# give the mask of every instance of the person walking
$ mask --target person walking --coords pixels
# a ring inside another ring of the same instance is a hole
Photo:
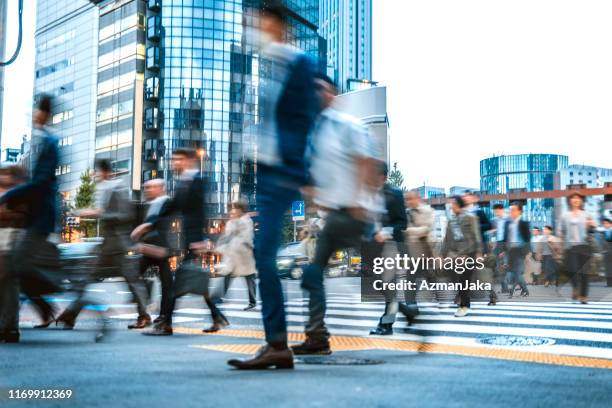
[[[142,255],[140,262],[140,273],[142,277],[149,268],[157,268],[161,284],[161,299],[159,316],[153,321],[154,325],[164,320],[167,315],[172,295],[171,291],[173,278],[169,266],[170,249],[169,251],[170,219],[161,216],[169,199],[166,193],[165,183],[163,179],[152,179],[144,183],[143,188],[144,194],[147,204],[143,222],[131,232],[131,237],[136,243],[135,250]],[[149,325],[148,321],[140,319],[134,324],[127,327],[131,329],[142,329]],[[143,225],[154,225],[143,235],[138,234]]]
[[[531,234],[529,222],[522,219],[523,207],[522,203],[518,202],[511,203],[509,214],[509,219],[505,226],[505,250],[507,254],[508,265],[508,269],[506,273],[506,284],[509,290],[509,297],[513,298],[515,287],[518,284],[521,290],[520,296],[528,296],[529,292],[527,286],[524,275],[525,269],[525,262],[526,256],[531,252]]]
[[[559,237],[563,243],[565,254],[565,260],[567,269],[572,281],[573,290],[572,293],[572,299],[577,300],[584,304],[588,303],[588,275],[592,256],[591,233],[596,229],[596,223],[592,218],[584,209],[585,196],[577,192],[573,192],[567,199],[568,207],[568,211],[563,214],[560,220]]]
[[[553,229],[549,224],[543,227],[543,234],[537,245],[536,258],[540,260],[542,264],[542,271],[545,281],[544,286],[547,287],[551,284],[558,286],[557,261],[561,257],[558,238],[554,236]]]
[[[138,321],[133,325],[144,326],[151,324],[151,319],[146,308],[146,288],[144,282],[139,278],[137,269],[133,267],[127,257],[128,250],[131,246],[129,234],[133,220],[133,210],[128,199],[128,190],[121,179],[113,178],[113,173],[110,161],[105,159],[99,159],[95,161],[96,183],[94,198],[94,208],[79,210],[74,214],[84,218],[98,219],[101,226],[101,234],[103,241],[99,249],[98,259],[94,275],[77,287],[77,297],[62,313],[57,320],[57,324],[67,330],[73,329],[76,323],[76,319],[83,309],[90,301],[87,297],[87,286],[99,278],[110,277],[124,277],[137,305]]]
[[[356,248],[360,246],[367,231],[370,211],[377,205],[371,205],[372,201],[380,198],[380,213],[384,211],[383,197],[379,194],[383,183],[379,183],[377,190],[373,174],[381,174],[380,167],[375,171],[372,149],[366,130],[355,117],[339,112],[334,105],[338,89],[330,78],[322,76],[315,83],[319,93],[323,111],[317,121],[312,134],[311,161],[310,173],[314,184],[312,192],[312,200],[326,214],[324,226],[317,239],[314,258],[305,270],[301,286],[308,294],[308,320],[305,327],[305,341],[292,347],[293,353],[298,355],[309,354],[331,354],[329,339],[330,335],[325,323],[326,301],[324,283],[324,271],[333,253],[341,249]]]
[[[491,254],[494,258],[493,283],[489,297],[490,297],[488,305],[493,307],[497,302],[497,294],[495,291],[496,284],[500,284],[501,288],[501,293],[507,293],[508,291],[505,281],[505,275],[504,268],[507,262],[506,260],[505,247],[505,228],[508,221],[505,209],[503,204],[498,203],[493,205],[493,210],[494,216],[491,222],[492,229],[489,231],[494,238],[494,245]]]
[[[394,257],[397,253],[401,256],[408,253],[404,237],[404,232],[407,227],[407,216],[402,191],[387,183],[388,170],[387,165],[382,163],[381,181],[383,185],[382,192],[385,204],[385,211],[382,215],[381,227],[374,235],[373,249],[375,249],[374,257]],[[400,304],[397,300],[397,294],[395,290],[386,290],[385,295],[385,309],[376,328],[370,331],[370,335],[390,335],[394,333],[392,327],[395,322],[398,310],[404,313],[410,324],[418,312],[416,305],[416,291],[404,290],[405,302]],[[383,272],[383,282],[396,282],[398,272],[394,267]],[[408,272],[410,281],[413,275]]]
[[[41,273],[37,265],[37,259],[43,248],[49,245],[47,241],[49,235],[55,232],[57,224],[57,182],[56,171],[59,161],[58,138],[46,127],[53,115],[54,105],[53,97],[46,95],[40,95],[33,117],[33,129],[36,136],[33,139],[33,148],[38,154],[30,180],[5,191],[0,197],[0,205],[18,205],[25,202],[28,212],[25,224],[25,231],[14,245],[11,256],[14,276],[19,283],[22,291],[33,301],[42,321],[39,327],[46,327],[54,321],[53,307],[40,295],[60,290],[57,286]],[[11,302],[5,312],[10,321],[19,321],[19,302]],[[20,332],[12,328],[1,336],[6,341],[19,342]]]
[[[607,286],[612,288],[612,219],[608,218],[604,218],[603,222],[604,248],[605,252],[604,257],[604,261],[605,265]]]
[[[206,216],[204,204],[204,181],[201,172],[198,168],[199,163],[196,150],[188,148],[176,148],[172,154],[172,169],[177,174],[174,196],[165,203],[158,217],[138,227],[131,235],[136,239],[148,232],[155,229],[159,222],[167,218],[180,219],[183,238],[181,242],[181,250],[183,257],[175,273],[175,277],[171,291],[172,295],[167,309],[162,312],[164,319],[142,334],[149,336],[164,336],[173,335],[172,318],[177,298],[192,292],[204,295],[204,300],[211,313],[213,321],[211,328],[202,330],[206,332],[217,331],[229,325],[228,320],[211,299],[208,292],[208,273],[201,273],[201,265],[200,256],[213,249],[204,231],[206,220]]]
[[[466,204],[464,200],[461,196],[454,196],[451,200],[451,212],[441,250],[441,258],[447,258],[460,259],[475,258],[482,254],[482,247],[481,236],[479,228],[479,221],[477,217],[465,211]],[[454,317],[463,317],[468,314],[471,304],[471,300],[469,287],[464,287],[471,282],[474,269],[466,267],[461,269],[456,268],[453,275],[453,280],[463,287],[458,291],[459,305]]]
[[[300,197],[300,188],[306,185],[308,180],[306,169],[305,151],[308,137],[319,110],[314,87],[314,65],[305,53],[287,44],[286,35],[288,30],[286,10],[282,5],[271,4],[262,7],[259,20],[262,46],[262,63],[268,75],[263,81],[262,94],[262,115],[261,130],[258,136],[256,209],[258,213],[259,231],[255,238],[255,252],[256,266],[259,276],[259,287],[262,304],[262,314],[266,344],[251,358],[244,360],[231,359],[228,364],[238,369],[262,369],[274,366],[278,368],[293,368],[293,355],[287,344],[287,332],[283,293],[276,263],[277,254],[280,244],[283,215],[294,201]]]
[[[253,253],[253,247],[254,227],[252,219],[248,214],[248,203],[242,199],[231,204],[230,219],[225,226],[225,230],[219,239],[216,246],[216,250],[221,256],[222,267],[220,273],[224,275],[222,296],[226,294],[233,278],[242,277],[246,278],[249,304],[244,308],[245,312],[256,307],[256,274],[255,261]]]

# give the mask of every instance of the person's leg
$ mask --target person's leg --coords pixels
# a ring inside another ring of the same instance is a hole
[[[172,326],[172,322],[173,298],[172,288],[173,284],[173,275],[170,269],[168,259],[163,259],[158,262],[161,290],[160,315],[165,323]]]
[[[128,259],[123,255],[118,254],[115,257],[117,265],[127,284],[129,289],[132,294],[137,306],[137,310],[139,318],[144,319],[150,319],[146,306],[147,291],[145,283],[140,272],[139,263],[138,265],[134,260]]]
[[[591,264],[590,261],[591,257],[588,253],[583,253],[580,257],[580,265],[581,267],[579,272],[580,282],[580,287],[579,291],[580,295],[583,299],[581,301],[585,302],[588,295],[588,288],[589,276]]]
[[[256,265],[259,275],[259,287],[262,304],[262,315],[266,341],[276,349],[287,349],[287,339],[286,318],[284,304],[284,297],[276,263],[277,254],[280,244],[282,225],[285,211],[289,208],[292,201],[298,197],[298,192],[274,185],[273,180],[266,180],[260,177],[261,183],[258,184],[257,207],[259,214],[259,229],[255,239],[255,251]]]
[[[525,278],[525,255],[520,252],[516,254],[516,258],[517,258],[515,263],[516,267],[515,272],[516,270],[515,276],[519,285],[521,289],[521,295],[528,295],[529,293],[527,288],[527,284]]]
[[[249,302],[249,306],[255,306],[257,302],[256,299],[256,285],[255,274],[245,276],[248,293]]]
[[[14,275],[7,273],[0,280],[0,341],[3,341],[3,335],[6,342],[12,339],[7,336],[11,335],[13,341],[17,341],[19,337],[19,286],[18,281]]]
[[[579,263],[578,256],[577,252],[573,248],[569,248],[566,253],[567,270],[571,280],[572,286],[572,299],[577,299],[579,295],[578,284]]]

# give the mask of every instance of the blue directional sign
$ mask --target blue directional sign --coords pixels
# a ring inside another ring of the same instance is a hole
[[[304,201],[294,201],[292,204],[292,217],[293,221],[303,221],[305,218],[305,205]]]

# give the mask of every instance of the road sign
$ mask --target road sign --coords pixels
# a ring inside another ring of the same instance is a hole
[[[305,205],[304,201],[294,201],[292,204],[292,220],[295,221],[303,221],[305,218]]]

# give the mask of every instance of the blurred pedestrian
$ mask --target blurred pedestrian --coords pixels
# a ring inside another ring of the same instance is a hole
[[[482,253],[482,244],[479,226],[479,219],[475,216],[465,211],[466,203],[461,196],[454,196],[451,200],[451,216],[449,219],[444,239],[442,244],[441,255],[444,258],[453,258],[457,264],[459,258],[465,266],[465,260],[470,258],[474,259]],[[463,288],[458,291],[459,302],[455,317],[463,317],[468,314],[471,305],[470,288],[465,286],[471,282],[474,270],[473,267],[456,267],[453,273],[453,280]]]
[[[247,311],[256,307],[256,273],[255,262],[253,252],[253,245],[254,227],[252,219],[248,214],[248,202],[240,200],[232,203],[230,213],[230,220],[226,223],[224,232],[219,239],[216,246],[216,252],[221,253],[221,269],[220,274],[224,275],[223,286],[223,296],[227,293],[231,282],[233,278],[244,277],[246,281],[248,294],[248,306],[243,310]]]
[[[567,199],[568,205],[568,211],[564,213],[561,217],[559,225],[559,238],[562,240],[565,252],[565,260],[567,269],[572,281],[573,290],[572,295],[572,299],[577,300],[584,304],[588,303],[588,276],[593,250],[591,243],[592,238],[591,234],[597,225],[592,218],[584,209],[585,196],[577,192],[573,192]]]
[[[385,163],[381,163],[380,180],[382,187],[381,193],[384,198],[385,211],[381,215],[381,222],[377,224],[373,242],[370,246],[375,250],[374,257],[384,256],[390,258],[400,255],[408,254],[404,236],[404,232],[407,226],[407,216],[402,191],[392,186],[387,182],[388,168]],[[370,331],[370,335],[390,335],[394,333],[392,327],[396,319],[397,312],[401,311],[406,317],[410,325],[418,312],[416,301],[416,291],[405,290],[404,294],[405,302],[399,303],[397,299],[397,294],[395,290],[387,290],[385,294],[385,310],[376,328]],[[396,282],[398,271],[394,268],[383,271],[383,282]],[[413,275],[407,272],[409,281]]]
[[[603,221],[604,249],[605,251],[604,257],[604,261],[606,273],[607,286],[610,287],[612,286],[612,219],[606,217]]]
[[[506,293],[508,290],[505,281],[505,272],[504,268],[506,264],[505,241],[506,237],[505,236],[506,224],[508,221],[504,205],[499,203],[494,205],[493,208],[494,217],[491,221],[492,230],[491,228],[490,233],[494,238],[494,246],[491,254],[494,258],[493,267],[493,283],[489,298],[489,306],[494,306],[497,302],[497,295],[495,291],[495,286],[500,283],[501,289],[501,293]]]
[[[544,276],[545,283],[544,284],[547,288],[551,283],[558,287],[557,261],[561,258],[560,243],[557,237],[554,235],[552,226],[546,225],[543,229],[543,234],[537,245],[536,258],[540,260],[542,264],[542,272]]]
[[[48,95],[40,95],[33,117],[33,131],[36,136],[32,140],[32,151],[37,151],[38,155],[29,181],[20,184],[3,193],[0,197],[0,205],[6,204],[15,205],[23,204],[27,206],[28,214],[25,220],[25,233],[21,234],[19,239],[13,248],[11,257],[14,274],[20,285],[22,291],[32,300],[40,316],[42,321],[39,327],[46,327],[52,323],[54,319],[52,306],[41,295],[60,290],[59,287],[42,274],[37,262],[45,248],[49,247],[48,239],[49,235],[55,232],[57,212],[57,183],[56,170],[59,161],[58,140],[56,136],[52,134],[47,125],[53,116],[54,104],[53,98]],[[19,305],[13,301],[5,312],[11,321],[18,321]],[[19,332],[12,330],[4,335],[5,339],[12,341],[19,341]]]
[[[306,338],[304,342],[291,347],[295,354],[331,354],[329,342],[330,335],[324,321],[326,306],[324,282],[324,270],[328,265],[330,257],[337,251],[348,248],[360,248],[368,223],[368,212],[370,208],[367,201],[372,197],[365,192],[370,189],[373,195],[378,197],[380,192],[374,192],[375,181],[374,174],[380,174],[373,165],[373,150],[367,132],[356,118],[338,111],[334,105],[338,89],[330,78],[322,76],[315,81],[323,110],[316,123],[311,136],[310,155],[311,159],[310,174],[313,182],[312,197],[315,204],[326,214],[324,226],[317,239],[314,258],[304,272],[301,287],[308,292],[309,300],[308,306],[309,316],[305,329]],[[380,212],[384,211],[383,198],[380,194]],[[378,190],[382,189],[383,183],[379,183]]]
[[[138,320],[136,324],[144,326],[151,324],[151,319],[146,309],[146,288],[144,283],[138,275],[138,271],[127,258],[128,251],[131,246],[129,235],[134,217],[134,213],[128,198],[128,189],[121,179],[113,177],[111,162],[105,159],[97,159],[94,165],[96,174],[96,182],[93,208],[78,210],[74,214],[83,218],[99,219],[103,241],[99,248],[97,264],[93,276],[76,287],[77,297],[63,312],[57,319],[57,323],[65,329],[69,330],[74,328],[78,316],[84,307],[92,301],[87,298],[87,286],[95,282],[99,279],[118,276],[124,277],[136,303],[138,314]]]
[[[487,233],[491,230],[492,226],[489,219],[484,211],[478,204],[480,199],[479,198],[474,191],[466,191],[463,195],[463,199],[466,204],[466,208],[463,210],[466,212],[473,215],[478,218],[482,245],[483,248],[482,253],[487,255],[488,251],[488,246]]]
[[[177,298],[189,293],[196,293],[204,295],[204,300],[210,311],[213,322],[211,328],[202,330],[205,332],[216,331],[229,325],[229,321],[212,301],[208,292],[209,275],[202,268],[201,256],[212,250],[212,246],[204,231],[207,222],[204,203],[204,182],[202,173],[198,168],[199,162],[196,150],[188,148],[176,148],[172,154],[172,168],[176,174],[176,180],[174,196],[165,203],[158,217],[151,222],[141,225],[131,235],[136,238],[155,228],[156,223],[168,217],[180,219],[182,230],[183,239],[181,243],[181,249],[183,257],[175,273],[175,279],[172,285],[172,296],[167,309],[162,311],[164,318],[151,329],[142,333],[151,336],[167,336],[173,334],[172,319]]]
[[[140,260],[140,273],[142,277],[149,268],[157,268],[161,284],[161,300],[159,316],[152,322],[156,324],[165,320],[169,309],[172,296],[172,274],[169,267],[169,237],[171,220],[167,217],[163,217],[164,207],[168,202],[169,198],[166,192],[164,179],[152,179],[144,183],[143,188],[147,206],[142,224],[135,228],[131,234],[132,239],[137,242],[136,249],[142,256]],[[140,329],[149,325],[148,320],[138,319],[136,323],[127,327],[133,329]],[[146,232],[142,233],[147,225],[151,226]]]
[[[292,202],[300,198],[299,189],[307,183],[305,152],[308,136],[319,110],[314,87],[314,64],[305,53],[287,44],[286,37],[288,31],[286,10],[285,6],[267,3],[259,15],[261,51],[261,64],[267,74],[262,80],[261,96],[262,117],[261,130],[258,136],[257,163],[257,188],[256,205],[259,216],[259,230],[255,240],[255,255],[258,274],[266,345],[250,360],[229,360],[228,364],[239,369],[261,369],[273,366],[280,368],[293,368],[293,355],[287,344],[287,333],[283,291],[277,269],[276,258],[280,243],[283,216]]]
[[[0,342],[16,342],[19,338],[19,326],[18,315],[14,311],[19,309],[19,282],[14,272],[13,264],[10,259],[14,244],[24,232],[27,213],[27,206],[22,205],[0,206]],[[26,182],[25,170],[18,166],[11,166],[0,169],[0,194],[19,184]]]
[[[511,204],[509,212],[510,216],[506,225],[505,238],[505,249],[507,256],[508,268],[506,274],[506,284],[509,290],[509,298],[513,297],[517,283],[521,289],[520,296],[528,296],[529,293],[525,279],[525,262],[526,256],[531,252],[531,234],[529,222],[522,218],[523,210],[523,205],[519,202],[515,202]]]

